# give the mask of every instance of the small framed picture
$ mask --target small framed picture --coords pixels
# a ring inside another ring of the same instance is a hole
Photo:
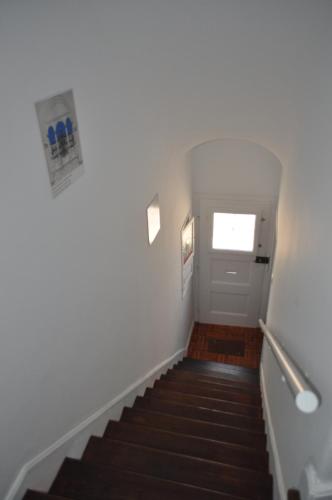
[[[182,280],[182,294],[183,298],[186,293],[190,283],[194,268],[194,243],[195,245],[194,217],[187,217],[187,218],[181,230],[181,258]]]
[[[151,246],[160,231],[161,224],[160,223],[160,212],[159,197],[157,193],[149,205],[147,209],[147,214],[148,236],[148,241]]]

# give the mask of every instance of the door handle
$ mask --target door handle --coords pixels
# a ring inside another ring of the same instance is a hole
[[[226,271],[226,274],[236,275],[237,273],[237,271]]]

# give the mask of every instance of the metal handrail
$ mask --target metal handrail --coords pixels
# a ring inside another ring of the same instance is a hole
[[[295,403],[298,409],[305,413],[312,413],[316,411],[320,404],[320,399],[319,394],[297,367],[280,344],[274,337],[273,335],[267,328],[263,321],[259,318],[259,325],[264,334],[267,341],[270,346],[283,374],[284,379],[287,383],[290,390],[294,397]]]

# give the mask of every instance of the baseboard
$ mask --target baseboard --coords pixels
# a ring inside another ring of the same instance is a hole
[[[279,454],[276,437],[274,429],[272,415],[269,403],[263,367],[261,363],[260,372],[260,376],[262,396],[264,418],[266,426],[266,431],[268,439],[268,448],[270,459],[270,470],[276,483],[279,495],[280,500],[287,500],[287,490],[284,478]]]
[[[192,335],[195,325],[195,320],[193,320],[190,327],[188,336],[185,348],[184,349],[184,355],[187,355],[187,353],[191,339]]]
[[[50,486],[55,475],[65,457],[80,458],[88,440],[91,435],[102,435],[104,429],[109,419],[118,419],[124,406],[131,405],[137,396],[144,393],[145,389],[149,386],[163,373],[186,355],[194,325],[194,321],[190,328],[187,341],[185,347],[177,351],[171,356],[157,365],[151,370],[128,387],[124,391],[107,403],[44,450],[23,465],[9,489],[4,500],[20,500],[28,488],[42,489],[47,490]]]
[[[301,477],[301,482],[300,486],[301,498],[305,498],[308,500],[332,500],[332,481],[327,482],[322,480],[319,476],[315,467],[312,463],[308,463],[305,467]]]

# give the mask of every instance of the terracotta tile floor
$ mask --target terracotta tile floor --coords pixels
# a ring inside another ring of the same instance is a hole
[[[213,361],[242,366],[250,368],[258,368],[260,363],[263,335],[259,328],[253,328],[234,326],[215,325],[196,323],[192,335],[188,351],[188,357],[201,360]],[[216,340],[221,340],[226,342],[216,342]]]

